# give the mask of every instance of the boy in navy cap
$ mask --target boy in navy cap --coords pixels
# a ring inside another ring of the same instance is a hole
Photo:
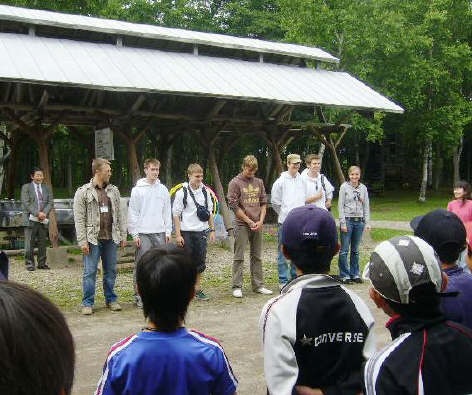
[[[356,294],[339,284],[335,279],[328,275],[332,258],[339,250],[336,225],[334,220],[328,212],[313,205],[308,205],[291,210],[284,222],[282,229],[282,244],[283,252],[296,268],[297,277],[282,288],[281,295],[270,300],[263,309],[260,320],[260,327],[262,332],[264,353],[264,367],[267,386],[269,394],[288,395],[295,393],[342,394],[359,394],[362,388],[361,367],[364,360],[374,353],[373,328],[374,320],[366,305]]]

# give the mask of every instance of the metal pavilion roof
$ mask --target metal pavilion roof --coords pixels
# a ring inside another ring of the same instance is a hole
[[[97,18],[70,14],[0,5],[0,20],[14,21],[34,25],[44,25],[72,29],[76,29],[121,35],[173,41],[186,43],[206,45],[217,47],[246,50],[261,53],[267,53],[283,55],[306,59],[311,59],[325,62],[338,63],[339,59],[318,48],[286,43],[273,42],[247,38],[243,38],[220,34],[200,32],[159,26],[132,23],[116,20]]]
[[[101,89],[112,91],[151,92],[257,101],[268,101],[296,105],[323,105],[337,107],[402,113],[403,109],[347,73],[255,62],[171,52],[149,49],[123,47],[112,45],[0,32],[0,51],[2,58],[0,65],[0,80],[6,81],[21,82]]]

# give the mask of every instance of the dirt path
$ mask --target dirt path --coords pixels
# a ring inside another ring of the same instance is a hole
[[[264,304],[269,298],[253,294],[248,292],[242,300],[236,300],[227,295],[221,295],[218,299],[214,298],[208,302],[194,302],[191,306],[187,319],[187,326],[198,330],[217,338],[222,342],[239,382],[238,394],[247,395],[265,395],[265,387],[263,371],[263,358],[259,339],[258,322],[260,312]],[[77,352],[77,366],[73,395],[90,394],[94,391],[104,362],[107,351],[112,344],[120,339],[140,330],[143,325],[142,313],[131,305],[125,305],[122,313],[112,313],[105,309],[99,310],[91,317],[84,317],[76,313],[66,313],[67,318],[75,339]],[[381,346],[387,343],[389,339],[387,331],[384,327],[386,317],[375,309],[367,296],[368,288],[366,284],[351,286],[369,305],[376,318],[376,325],[375,329],[378,345]]]

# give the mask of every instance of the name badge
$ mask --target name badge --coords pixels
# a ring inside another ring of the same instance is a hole
[[[100,206],[100,213],[108,213],[108,206]]]

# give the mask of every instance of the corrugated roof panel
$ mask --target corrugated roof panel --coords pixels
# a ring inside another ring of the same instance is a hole
[[[199,44],[228,48],[235,48],[257,52],[270,53],[335,63],[340,62],[337,58],[318,48],[294,44],[275,42],[211,33],[199,32],[181,29],[169,28],[160,26],[139,24],[115,20],[89,17],[80,15],[67,14],[55,12],[0,5],[0,20],[14,20],[29,24],[44,25],[108,33],[119,35],[126,35]]]
[[[0,44],[5,60],[0,63],[0,80],[27,81],[52,84],[63,84],[109,90],[158,92],[263,101],[272,101],[296,105],[319,104],[329,106],[397,112],[403,112],[402,108],[376,92],[347,73],[222,58],[209,57],[139,48],[120,47],[108,44],[101,44],[6,33],[0,33]]]

